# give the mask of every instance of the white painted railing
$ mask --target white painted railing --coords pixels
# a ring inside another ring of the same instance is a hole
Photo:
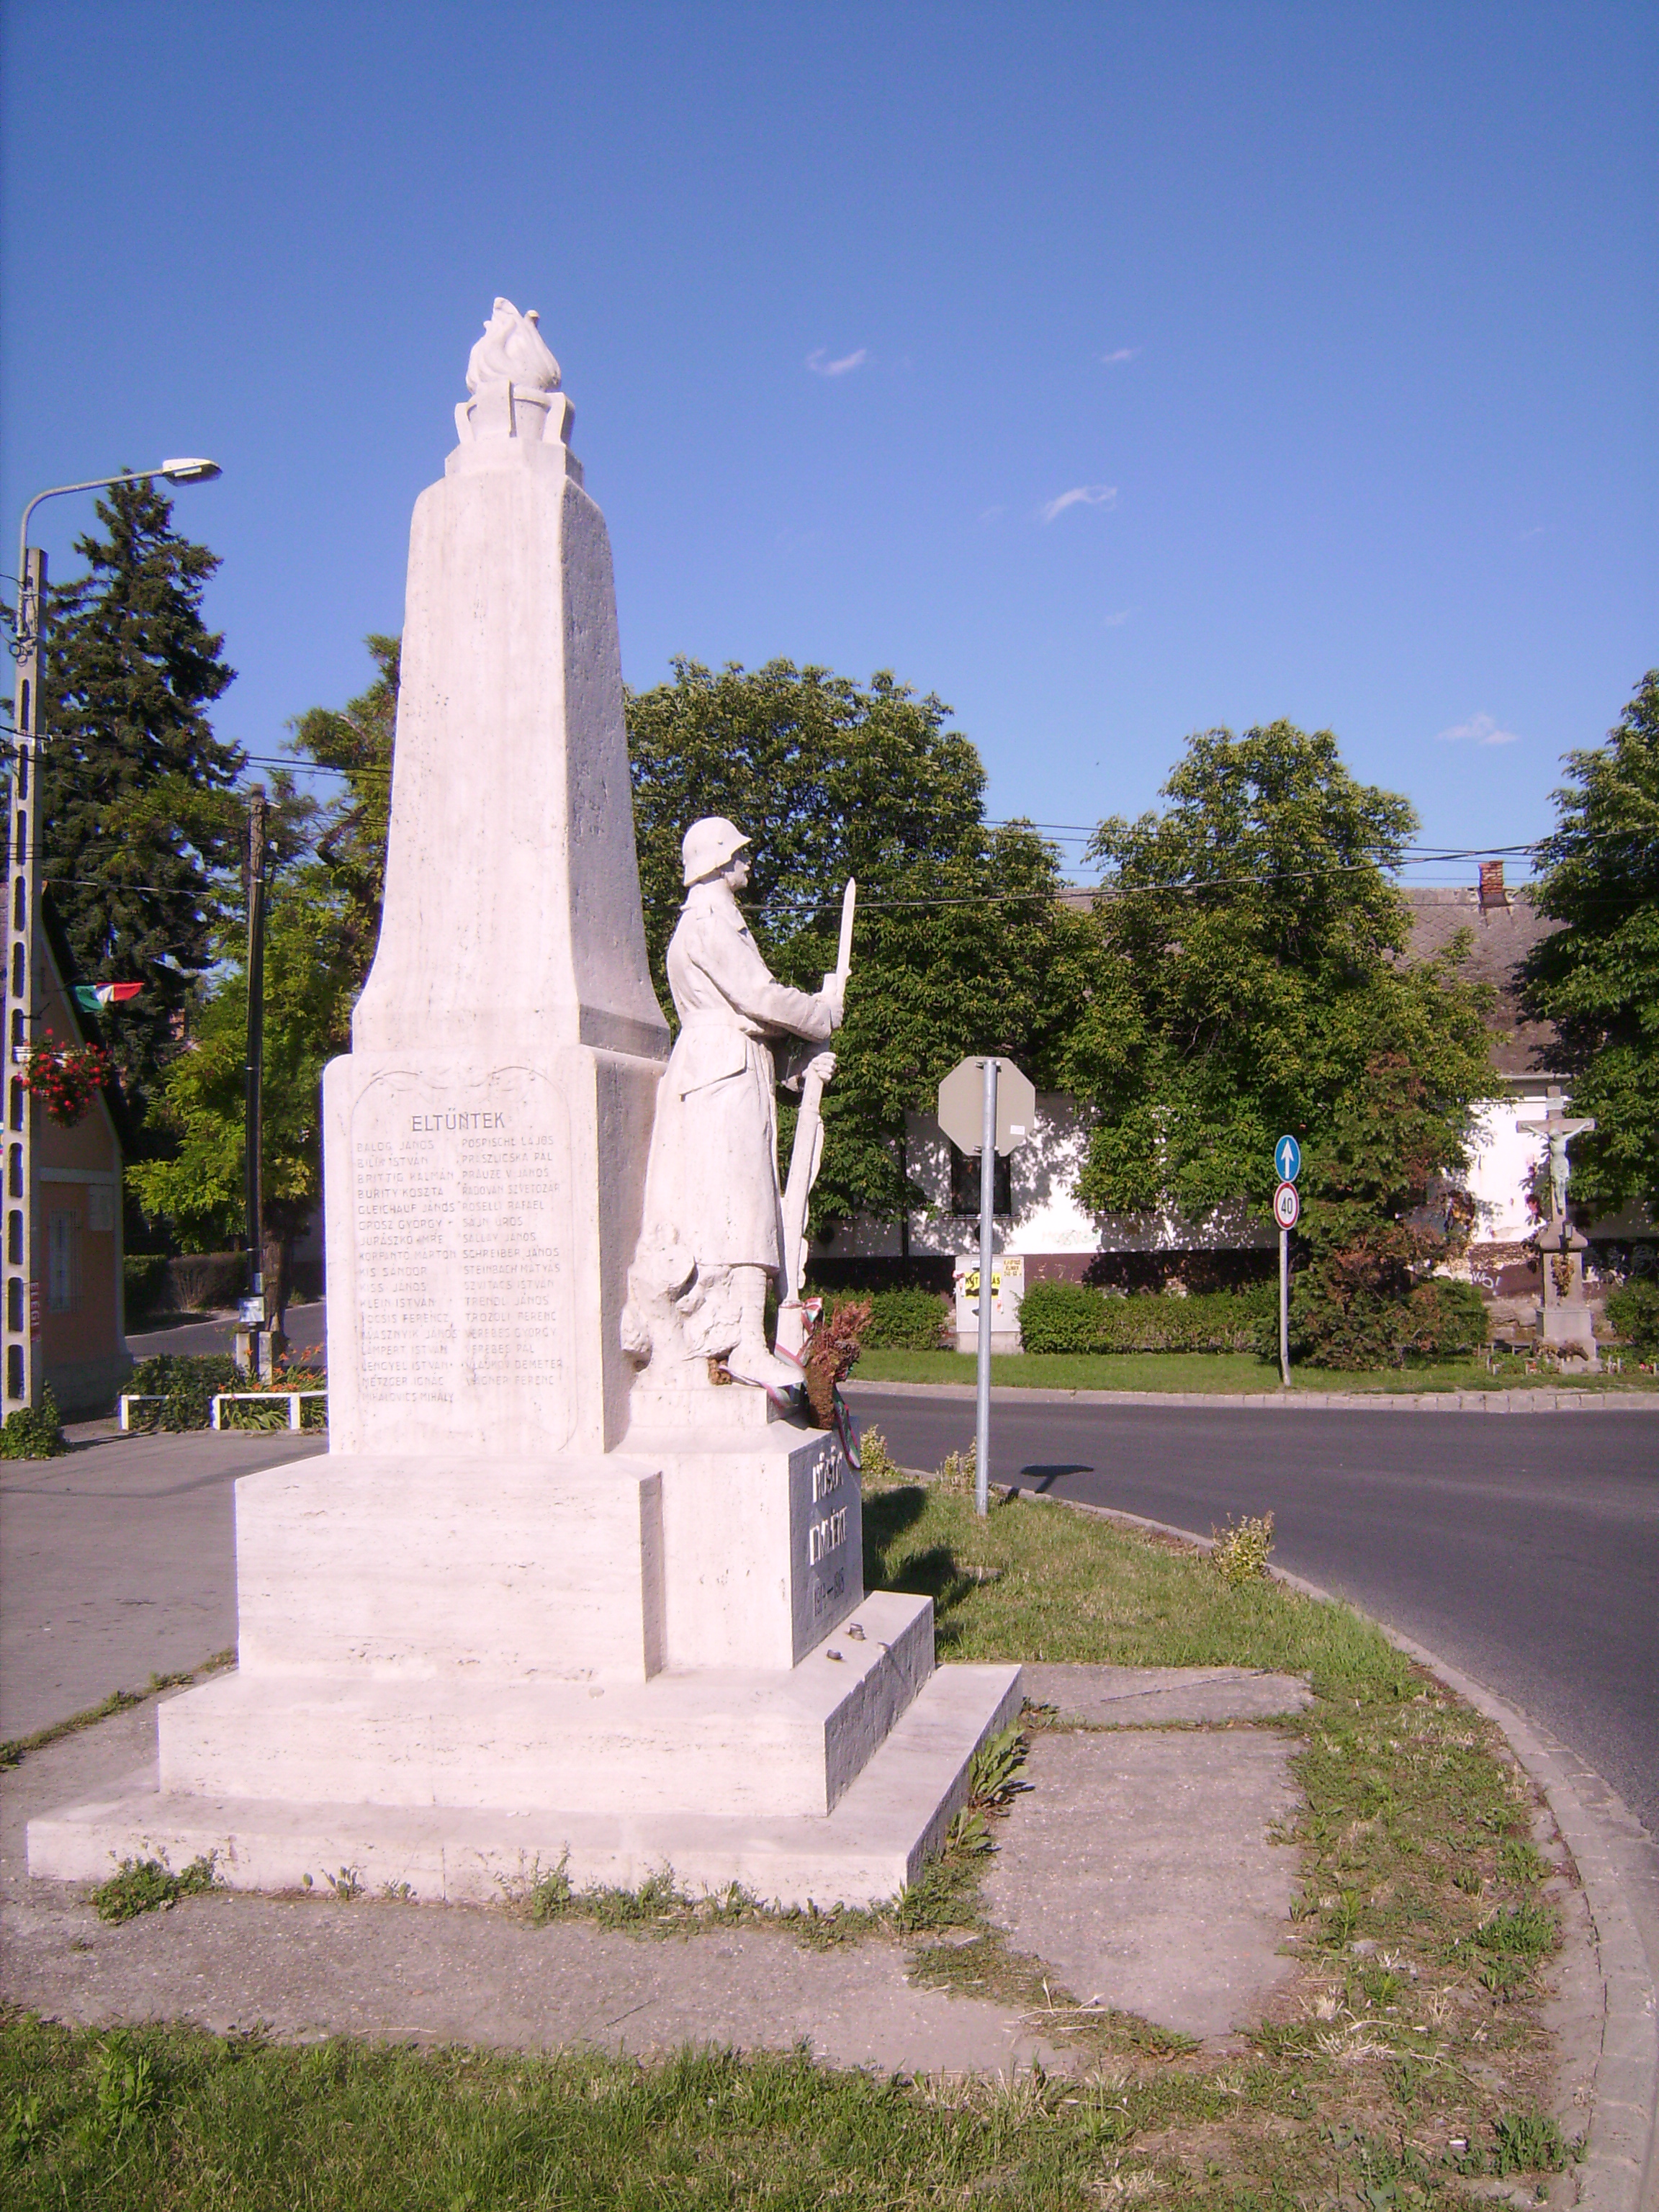
[[[288,1407],[288,1426],[292,1431],[299,1431],[302,1426],[301,1403],[307,1398],[325,1400],[328,1394],[325,1388],[284,1392],[279,1390],[223,1392],[214,1395],[210,1402],[210,1427],[215,1430],[222,1429],[221,1409],[228,1401],[248,1401],[264,1403],[286,1401]]]

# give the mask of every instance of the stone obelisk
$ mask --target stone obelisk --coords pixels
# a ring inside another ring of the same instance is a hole
[[[456,410],[460,441],[413,514],[382,931],[374,966],[353,1019],[353,1050],[325,1079],[331,1451],[430,1454],[460,1443],[507,1455],[606,1450],[627,1426],[629,1373],[617,1343],[658,1078],[670,1040],[650,982],[641,927],[610,541],[568,444],[574,413],[536,325],[501,300],[468,367],[472,398]]]
[[[249,1474],[236,1485],[238,1668],[158,1709],[158,1771],[146,1787],[31,1823],[30,1869],[64,1878],[101,1874],[122,1857],[214,1858],[239,1887],[289,1887],[347,1868],[422,1898],[490,1899],[532,1867],[566,1864],[574,1880],[632,1883],[666,1863],[692,1887],[742,1880],[766,1898],[870,1902],[909,1881],[960,1802],[975,1747],[1018,1707],[1018,1668],[934,1668],[931,1601],[863,1589],[858,1476],[836,1441],[685,1352],[673,1325],[687,1302],[680,1261],[641,1236],[645,1176],[668,1037],[644,954],[609,543],[568,444],[572,413],[534,319],[500,299],[470,363],[458,446],[414,511],[382,934],[346,1054],[325,1074],[330,1413],[328,1455]]]

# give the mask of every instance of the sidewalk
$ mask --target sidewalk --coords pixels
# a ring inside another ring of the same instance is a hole
[[[142,1690],[153,1674],[191,1670],[236,1641],[232,1485],[239,1475],[325,1449],[325,1436],[240,1433],[120,1435],[105,1421],[71,1426],[72,1451],[56,1460],[0,1462],[0,1739],[16,1738],[97,1705],[116,1689]]]

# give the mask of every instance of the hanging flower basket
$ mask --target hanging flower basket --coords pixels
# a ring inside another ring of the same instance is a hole
[[[99,1044],[59,1047],[48,1030],[42,1040],[29,1049],[21,1079],[24,1088],[39,1099],[52,1119],[65,1127],[73,1127],[83,1118],[98,1092],[112,1076],[112,1063],[107,1052]]]

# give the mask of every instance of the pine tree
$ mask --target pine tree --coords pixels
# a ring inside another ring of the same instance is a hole
[[[229,791],[244,762],[238,748],[215,738],[205,712],[234,679],[222,657],[222,635],[208,631],[200,617],[204,589],[220,563],[215,555],[172,530],[172,502],[148,480],[116,485],[96,506],[104,536],[90,534],[76,542],[88,573],[49,592],[41,706],[46,738],[41,786],[45,875],[84,980],[141,981],[143,994],[110,1012],[106,1031],[124,1082],[142,1112],[174,1051],[175,1019],[193,996],[195,981],[212,963],[225,896],[236,901],[244,811]]]

